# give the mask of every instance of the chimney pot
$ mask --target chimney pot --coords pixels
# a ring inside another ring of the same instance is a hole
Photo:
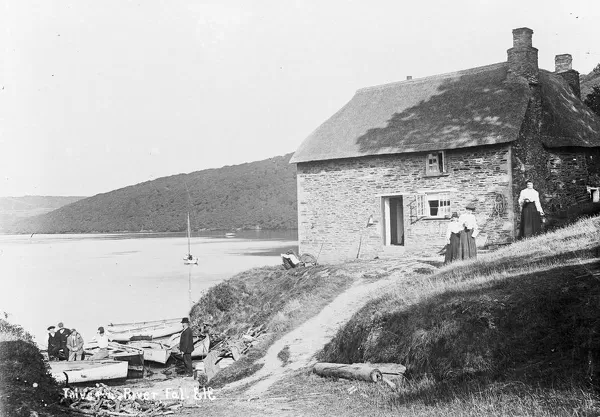
[[[407,75],[406,80],[412,80],[412,76],[408,76]]]
[[[560,55],[556,55],[555,58],[555,73],[559,73],[571,70],[572,68],[572,56],[569,54],[562,54]]]
[[[512,34],[513,32],[513,47],[517,48],[520,47],[532,47],[532,38],[533,30],[525,27],[521,28],[513,29]]]

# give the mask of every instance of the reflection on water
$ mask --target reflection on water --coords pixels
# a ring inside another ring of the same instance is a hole
[[[0,294],[0,311],[8,312],[10,321],[20,324],[33,334],[40,345],[45,345],[47,338],[45,328],[62,320],[66,327],[76,327],[86,340],[93,337],[98,326],[114,322],[146,321],[187,315],[190,307],[190,283],[192,300],[197,300],[205,289],[241,271],[258,266],[282,264],[279,255],[290,249],[297,251],[297,231],[252,231],[237,231],[235,237],[226,239],[224,231],[194,233],[191,240],[192,253],[199,258],[199,265],[188,266],[182,263],[187,251],[187,240],[184,233],[164,233],[80,235],[38,235],[0,236],[0,275],[2,279],[2,290]]]

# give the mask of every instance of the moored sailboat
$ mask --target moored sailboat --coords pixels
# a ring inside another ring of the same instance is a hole
[[[198,259],[196,256],[195,259],[191,253],[191,246],[190,242],[191,232],[190,222],[189,211],[187,214],[187,230],[188,250],[188,254],[184,259],[184,264],[190,265],[194,264],[197,265],[198,263]]]

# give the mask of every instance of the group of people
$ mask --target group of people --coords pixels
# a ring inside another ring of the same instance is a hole
[[[474,213],[476,206],[472,203],[466,206],[467,211],[459,216],[456,212],[452,213],[451,220],[448,226],[446,236],[447,246],[446,244],[445,263],[449,263],[457,260],[475,258],[477,257],[476,237],[479,232],[479,228]]]
[[[50,361],[76,361],[85,359],[84,344],[83,337],[75,328],[71,329],[66,328],[61,321],[58,325],[58,331],[54,325],[47,327],[48,335],[48,356]],[[98,346],[98,351],[88,359],[103,359],[108,357],[108,337],[105,333],[103,327],[99,327],[96,339]]]
[[[477,257],[476,237],[480,231],[474,213],[476,209],[475,203],[471,203],[466,206],[466,212],[459,216],[456,212],[452,213],[451,220],[448,226],[446,236],[446,242],[445,263],[449,263],[453,261],[473,258]],[[525,188],[520,193],[518,201],[521,212],[521,216],[519,238],[523,239],[537,235],[542,231],[542,221],[544,214],[540,201],[539,194],[533,187],[533,182],[527,179]]]
[[[47,330],[49,334],[48,341],[48,354],[50,360],[67,360],[72,361],[79,360],[83,360],[84,356],[83,344],[84,344],[82,337],[75,328],[71,329],[65,328],[63,323],[61,321],[58,325],[58,330],[56,330],[56,326],[49,326]]]

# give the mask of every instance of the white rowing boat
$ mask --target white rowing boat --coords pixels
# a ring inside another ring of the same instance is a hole
[[[144,353],[144,360],[147,361],[158,362],[156,363],[166,364],[171,354],[171,349],[159,342],[151,341],[134,341],[128,343],[127,346],[131,346],[137,348],[142,349]]]
[[[123,379],[127,377],[128,369],[128,363],[123,361],[107,360],[101,360],[97,361],[65,361],[55,362],[53,361],[49,363],[52,375],[55,380],[60,383],[69,383],[67,384],[118,379]]]
[[[162,337],[173,335],[182,331],[182,327],[180,323],[174,322],[164,322],[155,324],[138,326],[133,325],[128,327],[123,325],[114,326],[112,325],[105,326],[110,340],[118,342],[126,342],[138,340],[151,340]]]

